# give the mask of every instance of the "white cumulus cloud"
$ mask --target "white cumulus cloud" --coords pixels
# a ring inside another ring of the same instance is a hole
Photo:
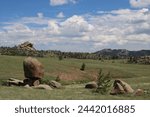
[[[61,30],[63,35],[74,36],[84,35],[84,34],[93,30],[94,28],[92,25],[87,22],[84,18],[80,16],[75,15],[69,18],[63,22],[61,24]]]
[[[71,3],[75,4],[77,1],[78,0],[50,0],[50,5],[53,6],[57,6],[66,4]]]
[[[42,14],[40,14],[36,17],[24,17],[12,22],[6,22],[1,26],[0,35],[0,46],[8,45],[7,46],[19,44],[25,41],[29,41],[33,43],[41,49],[45,48],[46,49],[55,49],[65,51],[94,51],[105,48],[115,48],[136,49],[146,49],[150,47],[150,11],[145,8],[137,10],[125,9],[115,10],[107,12],[99,12],[95,15],[88,14],[82,15],[74,15],[68,18],[53,18],[46,17]]]
[[[130,3],[132,7],[139,8],[149,7],[150,5],[150,0],[130,0]]]
[[[63,12],[59,12],[57,15],[57,18],[64,18],[65,16]]]
[[[43,18],[44,17],[43,13],[37,13],[37,15],[39,18]]]

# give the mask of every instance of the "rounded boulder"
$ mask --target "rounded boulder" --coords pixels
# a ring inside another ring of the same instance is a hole
[[[92,89],[99,87],[98,86],[96,82],[94,81],[92,82],[90,82],[85,85],[85,88]]]
[[[36,58],[28,57],[29,58],[25,58],[24,62],[23,60],[24,75],[26,78],[33,79],[39,79],[43,78],[44,74],[44,68],[42,64],[42,63],[39,62]]]

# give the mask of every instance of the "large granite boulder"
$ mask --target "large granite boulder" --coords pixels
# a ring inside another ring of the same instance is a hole
[[[23,61],[24,75],[26,78],[31,79],[39,79],[43,78],[44,74],[44,69],[43,65],[35,58],[29,57],[27,58]]]
[[[113,95],[120,94],[133,93],[134,91],[130,85],[123,81],[119,79],[117,80],[114,81],[114,82],[112,91],[109,93]]]

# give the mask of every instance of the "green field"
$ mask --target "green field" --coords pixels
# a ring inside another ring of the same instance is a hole
[[[56,99],[85,99],[83,100],[90,99],[120,99],[150,99],[150,65],[127,64],[126,65],[125,60],[118,60],[114,61],[110,60],[101,61],[95,60],[68,59],[58,60],[58,58],[49,57],[45,58],[36,58],[44,65],[45,71],[45,75],[43,79],[48,80],[55,79],[58,75],[61,79],[60,83],[61,82],[64,88],[60,89],[55,89],[51,91],[36,89],[27,89],[23,87],[12,87],[2,86],[2,83],[8,79],[14,77],[12,78],[20,79],[24,80],[23,65],[23,61],[25,57],[12,56],[8,56],[0,55],[0,99],[34,99],[49,99],[47,100]],[[145,90],[149,93],[147,93],[141,96],[134,96],[133,94],[127,95],[118,95],[114,96],[107,94],[109,95],[104,95],[93,93],[93,91],[88,89],[84,88],[86,82],[92,81],[96,79],[97,75],[98,72],[101,67],[105,73],[109,72],[112,74],[113,80],[116,79],[122,79],[132,86],[134,90],[140,88]],[[81,71],[80,68],[83,62],[84,63],[86,64],[85,71]]]

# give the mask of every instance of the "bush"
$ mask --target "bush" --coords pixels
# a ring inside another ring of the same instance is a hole
[[[58,58],[60,61],[63,60],[63,56],[61,55],[59,55]]]
[[[55,80],[56,78],[57,77],[49,76],[47,77],[43,77],[45,78],[40,79],[40,84],[45,84],[49,85],[49,84],[51,80]]]
[[[5,80],[0,80],[0,85],[4,86],[8,86],[8,82]]]
[[[98,88],[97,86],[96,92],[102,94],[107,94],[111,86],[111,76],[110,72],[105,75],[106,74],[102,73],[102,69],[100,69],[100,70],[97,77],[97,82]]]
[[[84,62],[81,66],[80,70],[83,71],[85,70],[85,64]]]
[[[55,80],[55,81],[60,82],[61,80],[59,76],[60,75],[58,75]]]

